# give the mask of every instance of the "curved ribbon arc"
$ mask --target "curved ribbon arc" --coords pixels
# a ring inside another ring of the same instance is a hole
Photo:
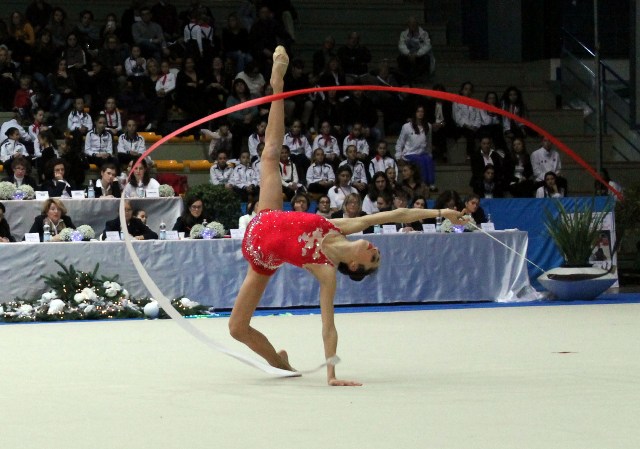
[[[227,108],[197,120],[166,135],[146,150],[136,161],[128,176],[128,180],[132,176],[133,170],[146,157],[170,139],[182,133],[207,122],[234,112],[248,108],[299,95],[335,90],[340,91],[365,90],[370,91],[381,91],[405,93],[436,98],[447,101],[461,103],[501,115],[521,123],[546,137],[562,151],[568,155],[617,196],[622,200],[622,194],[612,187],[585,161],[558,139],[535,124],[511,113],[477,100],[450,93],[424,89],[367,85],[369,86],[340,86],[320,87],[297,90],[258,98]],[[211,348],[235,358],[241,362],[262,370],[267,373],[282,377],[291,377],[316,371],[328,365],[337,363],[337,359],[329,359],[315,369],[299,372],[293,372],[282,370],[227,348],[202,332],[186,320],[171,304],[170,300],[163,295],[142,264],[133,247],[131,237],[128,233],[124,232],[126,248],[142,281],[152,295],[169,316],[185,331]],[[119,214],[121,229],[127,229],[124,208],[124,194],[120,203]]]

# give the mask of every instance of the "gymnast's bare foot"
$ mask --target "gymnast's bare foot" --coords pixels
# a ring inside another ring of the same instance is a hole
[[[288,353],[284,350],[282,350],[277,352],[277,353],[280,358],[282,362],[283,368],[284,369],[291,371],[296,371],[296,370],[292,368],[289,362],[288,355]]]
[[[270,83],[275,93],[283,84],[283,80],[288,68],[289,58],[284,47],[279,45],[275,50],[273,54],[273,61],[271,77]]]

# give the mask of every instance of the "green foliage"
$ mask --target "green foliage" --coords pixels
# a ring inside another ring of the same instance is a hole
[[[625,188],[624,193],[624,200],[616,202],[615,210],[616,232],[618,236],[617,241],[620,241],[626,232],[635,231],[636,235],[640,232],[640,184],[638,184],[632,188]]]
[[[191,195],[200,198],[203,202],[204,208],[203,213],[224,225],[226,230],[237,228],[239,219],[241,215],[241,208],[240,201],[236,194],[222,186],[216,186],[209,184],[201,184],[189,188],[185,195],[185,203]]]
[[[91,288],[102,289],[103,283],[107,281],[116,282],[118,275],[111,277],[102,276],[98,279],[97,275],[99,268],[99,263],[97,263],[93,271],[89,273],[76,270],[74,266],[65,267],[58,259],[54,262],[61,267],[63,271],[59,271],[54,275],[47,276],[45,275],[41,276],[45,284],[57,292],[62,300],[66,301],[70,301],[74,300],[74,295],[85,288]]]
[[[595,200],[581,206],[577,201],[572,211],[568,211],[559,199],[553,199],[558,214],[555,215],[545,207],[545,227],[566,261],[567,265],[579,266],[588,264],[588,260],[599,237],[599,232],[606,214],[610,212],[612,207],[612,200],[608,201],[603,211],[595,213]]]

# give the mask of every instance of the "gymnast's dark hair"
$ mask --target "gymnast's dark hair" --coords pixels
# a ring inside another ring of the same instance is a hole
[[[358,282],[363,280],[367,276],[372,274],[376,272],[378,268],[365,269],[363,265],[359,265],[356,271],[350,270],[348,265],[341,261],[338,265],[337,270],[341,273],[347,276],[352,280]]]

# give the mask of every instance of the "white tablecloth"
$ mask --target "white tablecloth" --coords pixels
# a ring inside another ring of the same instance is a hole
[[[430,234],[414,233],[391,235],[362,235],[380,248],[383,263],[377,273],[360,282],[354,282],[339,274],[336,304],[378,304],[398,302],[459,301],[510,301],[530,286],[525,263],[522,258],[480,233],[446,234]],[[231,308],[248,266],[241,253],[241,241],[232,239],[214,240],[150,241],[133,242],[145,267],[164,293],[171,298],[183,295],[202,303],[220,308]],[[61,243],[22,243],[0,244],[2,289],[0,300],[4,301],[19,297],[36,298],[46,289],[39,275],[56,273],[60,268],[53,262],[56,258],[67,266],[73,264],[78,270],[91,271],[100,262],[99,274],[107,276],[119,275],[119,280],[134,296],[149,296],[140,280],[122,242],[66,242]],[[314,278],[297,267],[284,265],[274,276],[260,305],[266,307],[318,306],[318,285]],[[527,252],[527,232],[498,232],[491,234],[523,255]]]
[[[106,221],[117,218],[120,199],[110,198],[99,198],[97,199],[66,199],[62,200],[68,210],[68,214],[76,226],[85,225],[90,225],[98,235],[104,230]],[[157,233],[160,223],[164,220],[169,230],[183,211],[183,198],[177,197],[172,198],[148,198],[132,199],[133,208],[143,208],[147,213],[148,218],[147,225]],[[22,239],[25,233],[29,232],[35,217],[41,214],[41,209],[44,201],[36,200],[12,200],[3,202],[6,209],[5,216],[10,226],[12,235],[18,240]]]

